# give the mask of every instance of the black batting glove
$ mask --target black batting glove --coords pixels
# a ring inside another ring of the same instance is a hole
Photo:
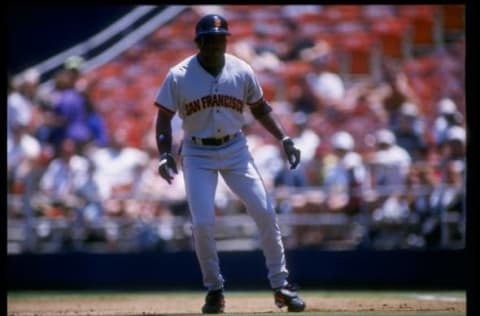
[[[160,161],[158,167],[158,171],[159,175],[163,178],[170,184],[173,179],[174,174],[178,174],[176,163],[173,157],[170,153],[163,153],[160,157]]]
[[[282,141],[283,147],[289,163],[290,165],[290,169],[295,169],[298,165],[300,163],[300,159],[301,153],[300,151],[289,137],[285,137]]]

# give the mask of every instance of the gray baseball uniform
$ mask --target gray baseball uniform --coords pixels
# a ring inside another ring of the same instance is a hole
[[[262,179],[248,149],[246,139],[241,130],[244,123],[243,111],[245,106],[251,106],[263,99],[263,93],[251,67],[245,62],[232,55],[225,54],[225,64],[221,72],[215,77],[202,68],[196,56],[189,57],[170,69],[156,99],[156,105],[167,111],[180,114],[184,136],[181,156],[188,201],[192,218],[194,245],[203,276],[204,285],[210,290],[222,289],[224,281],[220,271],[214,235],[215,231],[215,217],[214,198],[219,172],[232,190],[244,203],[248,213],[256,222],[259,232],[262,250],[265,256],[271,288],[285,286],[288,274],[281,235],[273,205],[269,198]]]

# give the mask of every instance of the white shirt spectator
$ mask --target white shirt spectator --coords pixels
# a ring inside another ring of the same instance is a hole
[[[62,200],[69,195],[75,194],[77,190],[83,186],[88,179],[88,160],[82,156],[74,155],[68,161],[62,158],[57,158],[51,161],[42,177],[40,181],[40,188],[43,193],[47,194],[50,198]]]
[[[10,136],[12,126],[16,126],[18,125],[28,127],[31,122],[32,118],[33,105],[32,100],[35,96],[40,76],[40,75],[36,69],[28,69],[28,70],[16,77],[14,79],[13,85],[15,90],[9,93],[7,100],[7,133],[9,138]]]
[[[385,176],[390,178],[391,181],[386,181],[393,184],[396,183],[402,183],[401,179],[404,179],[407,173],[411,163],[411,158],[407,151],[397,145],[393,145],[389,148],[384,150],[379,150],[375,155],[374,162],[379,165],[384,167]]]
[[[17,143],[14,138],[12,138],[7,140],[7,161],[8,171],[12,168],[18,168],[25,159],[29,160],[33,160],[38,158],[40,154],[41,150],[40,144],[37,139],[28,134],[24,133],[20,138],[20,139]]]
[[[374,185],[379,186],[396,186],[403,185],[411,164],[411,157],[406,150],[396,144],[395,136],[391,131],[384,129],[377,132],[376,137],[379,147],[373,157],[372,162],[375,167],[375,172]]]
[[[325,185],[328,191],[334,190],[337,191],[346,191],[351,186],[353,181],[361,185],[365,184],[366,177],[367,173],[361,156],[354,151],[354,141],[352,136],[347,131],[339,131],[332,136],[331,140],[332,146],[336,149],[339,156],[337,162],[330,168],[326,170]]]
[[[31,120],[32,116],[32,109],[33,105],[29,99],[21,94],[19,92],[15,91],[8,96],[7,101],[7,119],[9,132],[10,134],[10,129],[12,125],[17,125],[28,126]]]
[[[300,135],[294,138],[295,145],[301,150],[302,160],[305,162],[311,161],[315,156],[317,147],[320,143],[320,138],[317,133],[316,133],[310,129],[305,129]]]
[[[345,88],[344,83],[342,79],[338,74],[326,71],[324,71],[317,75],[313,74],[307,75],[307,81],[311,86],[313,90],[317,94],[327,102],[331,102],[336,103],[342,101],[345,96]]]
[[[457,107],[453,100],[446,98],[442,98],[437,104],[437,116],[433,124],[433,133],[436,144],[442,144],[446,141],[447,133],[448,129],[453,126],[460,125],[463,121],[463,116],[458,112]]]
[[[99,185],[103,190],[102,194],[104,198],[110,197],[113,192],[123,186],[129,187],[135,183],[140,177],[141,168],[148,163],[148,155],[144,152],[135,148],[129,148],[127,147],[120,149],[105,147],[97,150],[91,154],[91,159],[95,165],[96,170],[95,175],[98,181]]]
[[[349,174],[350,169],[353,173],[354,179],[357,183],[364,184],[366,179],[366,171],[361,157],[358,153],[354,152],[347,152],[345,156],[339,159],[335,165],[331,168],[327,170],[325,178],[325,184],[327,191],[335,190],[344,191],[348,189],[351,183],[351,178]]]

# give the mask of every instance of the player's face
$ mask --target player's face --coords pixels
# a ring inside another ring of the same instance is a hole
[[[205,58],[218,59],[222,59],[226,51],[227,40],[227,36],[223,34],[209,34],[199,39],[199,46],[200,52]]]

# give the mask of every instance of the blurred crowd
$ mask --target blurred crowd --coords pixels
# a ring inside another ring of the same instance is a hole
[[[441,47],[417,44],[421,53],[406,58],[382,57],[374,71],[356,74],[353,68],[344,70],[344,47],[330,39],[344,32],[355,33],[364,21],[355,16],[342,22],[322,24],[319,19],[327,14],[330,6],[265,6],[264,10],[251,10],[246,6],[215,7],[229,20],[232,34],[227,50],[252,64],[277,117],[302,151],[302,160],[298,170],[289,170],[277,141],[256,122],[246,109],[247,124],[244,129],[249,145],[267,188],[275,197],[278,213],[282,215],[326,215],[324,224],[339,225],[343,223],[348,229],[327,230],[310,223],[294,222],[287,237],[287,247],[320,246],[330,240],[354,240],[351,247],[443,247],[454,241],[464,246],[466,151],[465,99],[464,82],[465,41],[462,36],[446,40]],[[170,186],[156,174],[158,159],[154,136],[155,94],[169,66],[195,52],[191,27],[202,13],[199,8],[188,10],[111,62],[88,72],[81,71],[85,60],[79,56],[69,57],[53,77],[53,87],[40,86],[41,76],[34,68],[8,80],[7,158],[8,182],[8,223],[18,222],[34,240],[32,248],[25,246],[19,251],[35,251],[39,241],[54,239],[55,221],[64,222],[64,233],[51,251],[82,250],[89,243],[101,242],[114,250],[120,250],[119,241],[127,239],[131,242],[125,249],[137,251],[167,247],[184,250],[191,247],[187,226],[189,216],[181,170]],[[244,208],[221,180],[215,199],[218,216],[243,214]],[[180,120],[175,116],[173,127],[175,150],[181,145]],[[376,6],[378,11],[398,16],[399,9],[394,6]],[[375,6],[351,6],[363,9],[363,19],[369,14],[374,20]],[[335,218],[344,219],[336,224]]]

